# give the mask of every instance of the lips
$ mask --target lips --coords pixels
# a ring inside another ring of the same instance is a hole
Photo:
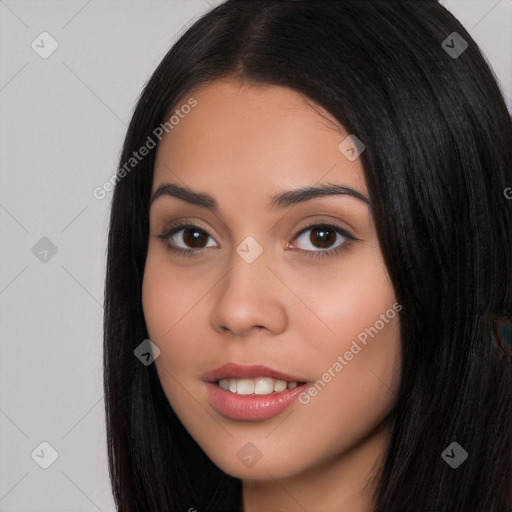
[[[289,374],[258,364],[253,364],[244,366],[233,363],[228,363],[206,374],[204,378],[207,388],[208,400],[213,409],[223,416],[234,420],[259,421],[272,418],[282,412],[291,405],[308,384],[303,377]]]

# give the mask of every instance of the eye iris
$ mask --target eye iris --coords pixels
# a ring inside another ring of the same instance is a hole
[[[207,235],[194,228],[183,229],[183,239],[186,245],[195,247],[197,248],[194,244],[199,241],[201,247],[205,243],[207,239]],[[193,234],[191,237],[191,232]]]
[[[331,229],[326,228],[322,227],[311,230],[310,240],[314,244],[319,243],[322,248],[327,247],[333,244],[336,238],[335,232]],[[319,236],[313,235],[318,232]]]

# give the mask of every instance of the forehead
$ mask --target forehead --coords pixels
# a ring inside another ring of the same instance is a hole
[[[177,103],[174,113],[179,115],[179,121],[164,136],[158,148],[154,175],[153,192],[166,181],[182,181],[195,188],[217,190],[221,196],[223,191],[244,196],[248,200],[254,199],[259,193],[269,195],[270,191],[317,183],[325,177],[328,182],[338,182],[366,193],[366,188],[360,160],[350,161],[337,148],[348,134],[332,115],[295,90],[285,87],[223,79],[211,82],[186,95]],[[192,102],[196,105],[191,109],[181,107]]]

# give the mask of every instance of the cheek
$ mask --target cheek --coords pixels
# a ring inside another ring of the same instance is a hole
[[[190,273],[171,267],[163,254],[150,250],[146,262],[142,287],[142,306],[149,338],[160,348],[160,355],[155,362],[158,372],[162,374],[162,381],[166,389],[172,388],[172,382],[188,380],[196,374],[195,369],[201,357],[201,348],[204,352],[205,334],[204,322],[201,326],[196,320],[199,316],[206,317],[204,297],[210,287],[199,271],[195,271],[192,279]]]
[[[333,368],[338,371],[332,381],[331,387],[322,399],[327,403],[331,401],[344,404],[345,411],[350,411],[352,419],[359,418],[355,423],[348,422],[347,426],[360,422],[360,427],[366,424],[366,428],[371,428],[371,423],[378,424],[387,413],[394,401],[398,387],[401,357],[398,317],[389,320],[382,329],[378,329],[379,323],[366,328],[362,332],[363,336],[355,337],[345,341],[343,349],[333,353],[330,360],[340,363]],[[345,413],[341,412],[335,416],[343,418]]]
[[[306,320],[303,315],[297,315],[296,320],[304,332],[309,332],[308,339],[314,340],[319,352],[328,353],[331,358],[333,354],[348,351],[353,340],[358,339],[363,343],[377,334],[382,339],[398,339],[398,322],[398,311],[392,306],[395,302],[395,294],[380,254],[378,246],[369,244],[368,250],[356,252],[347,255],[339,269],[333,269],[327,273],[320,273],[312,280],[310,276],[302,285],[303,300],[316,315],[316,319],[309,314]]]
[[[345,258],[343,271],[329,277],[322,282],[322,293],[318,293],[320,284],[310,287],[305,301],[310,305],[315,297],[316,302],[312,308],[322,322],[300,319],[296,316],[302,331],[310,341],[308,362],[315,367],[317,385],[311,388],[311,395],[304,396],[303,405],[326,419],[325,425],[341,425],[354,433],[376,424],[386,415],[393,403],[398,386],[401,367],[401,354],[399,320],[400,305],[396,302],[395,294],[384,265],[377,252],[378,248],[374,246],[375,252],[369,251],[354,258]],[[339,404],[338,408],[331,405]]]
[[[160,251],[150,249],[147,256],[142,287],[142,305],[149,337],[156,340],[171,340],[174,329],[186,316],[189,311],[198,303],[205,292],[203,282],[201,286],[201,275],[195,272],[192,280],[189,274],[172,268],[166,260],[165,255],[160,254]]]
[[[401,359],[398,314],[389,320],[380,331],[374,325],[374,319],[368,328],[369,318],[379,318],[380,312],[391,311],[390,316],[395,313],[395,309],[386,309],[394,303],[390,301],[382,308],[376,307],[369,316],[357,310],[358,318],[339,319],[337,325],[343,334],[337,337],[335,342],[322,345],[322,354],[316,357],[310,352],[310,361],[314,362],[317,380],[299,398],[300,408],[298,416],[304,419],[300,426],[301,431],[306,430],[311,441],[311,446],[303,451],[297,462],[302,459],[320,462],[336,454],[346,451],[377,429],[382,423],[395,404],[400,377]],[[344,326],[351,331],[343,332]],[[362,332],[363,336],[357,337]],[[365,339],[364,343],[359,339]]]

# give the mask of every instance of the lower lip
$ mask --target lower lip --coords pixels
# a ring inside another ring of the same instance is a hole
[[[223,389],[219,387],[216,383],[207,382],[208,400],[210,404],[217,412],[226,417],[233,420],[260,421],[272,418],[276,416],[282,412],[294,402],[297,397],[306,387],[307,383],[300,385],[293,389],[287,389],[281,392],[276,392],[264,395],[239,395]]]

